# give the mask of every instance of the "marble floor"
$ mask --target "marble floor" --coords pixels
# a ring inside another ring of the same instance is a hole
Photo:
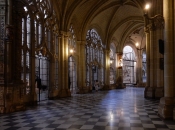
[[[38,103],[38,106],[28,108],[26,111],[17,112],[9,114],[0,114],[0,130],[175,130],[175,121],[164,121],[157,115],[159,100],[150,100],[144,99],[144,88],[127,87],[126,89],[118,89],[106,91],[102,91],[94,92],[87,94],[76,94],[68,98],[64,98],[56,100],[49,100]]]

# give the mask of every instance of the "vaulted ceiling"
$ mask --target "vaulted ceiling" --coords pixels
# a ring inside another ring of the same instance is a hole
[[[127,43],[131,43],[134,44],[138,41],[141,45],[142,43],[141,48],[145,46],[144,24],[143,11],[146,1],[144,0],[52,0],[57,17],[59,22],[59,26],[60,30],[67,31],[69,28],[71,24],[73,24],[76,34],[77,40],[85,40],[87,30],[90,29],[95,28],[98,33],[101,37],[103,44],[106,44],[109,48],[109,44],[113,42],[116,46],[117,47],[122,49]]]

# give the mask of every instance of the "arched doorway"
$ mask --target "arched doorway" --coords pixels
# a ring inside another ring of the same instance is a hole
[[[125,46],[123,50],[123,59],[122,57],[123,61],[123,83],[126,84],[136,84],[136,62],[134,50],[129,46]]]

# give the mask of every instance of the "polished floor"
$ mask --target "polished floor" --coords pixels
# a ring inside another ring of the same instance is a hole
[[[127,87],[126,89],[119,89],[115,90],[94,92],[89,94],[80,94],[74,95],[69,98],[65,98],[57,100],[51,100],[40,102],[39,105],[31,108],[29,108],[25,111],[17,112],[3,115],[2,113],[0,116],[0,130],[175,130],[175,121],[165,121],[160,118],[157,114],[158,100],[146,100],[143,96],[144,92],[144,88]]]

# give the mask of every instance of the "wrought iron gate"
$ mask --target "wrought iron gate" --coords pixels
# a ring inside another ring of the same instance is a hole
[[[37,101],[41,101],[46,100],[48,99],[49,85],[49,62],[47,58],[42,56],[36,56],[35,63],[35,73],[36,75],[35,86],[36,84],[35,88],[37,95]]]
[[[136,67],[135,67],[136,65],[135,58],[132,52],[128,52],[130,53],[124,53],[123,58],[123,83],[130,84],[135,84],[136,82]]]

